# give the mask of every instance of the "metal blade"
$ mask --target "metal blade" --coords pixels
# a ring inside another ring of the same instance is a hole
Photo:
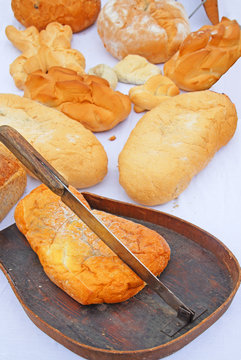
[[[95,234],[114,252],[147,284],[169,305],[176,311],[179,318],[188,322],[192,321],[195,315],[194,311],[190,309],[153,274],[130,250],[106,227],[83,203],[64,185],[64,192],[61,199]]]

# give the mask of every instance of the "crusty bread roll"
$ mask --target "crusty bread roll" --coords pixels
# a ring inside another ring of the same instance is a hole
[[[107,173],[107,156],[103,147],[92,132],[88,130],[79,123],[56,110],[40,104],[32,100],[15,95],[9,94],[0,94],[0,125],[7,125],[11,126],[21,133],[52,166],[63,175],[69,183],[78,188],[91,186],[101,181]]]
[[[232,21],[224,17],[218,25],[208,25],[204,26],[199,30],[188,35],[181,45],[177,52],[164,66],[164,74],[175,82],[178,87],[184,90],[190,91],[205,90],[210,88],[239,58],[241,54],[241,33],[238,23],[234,20]]]
[[[74,70],[79,74],[83,74],[85,67],[85,57],[77,50],[71,48],[72,31],[69,25],[64,26],[57,22],[53,22],[48,25],[45,30],[39,32],[36,27],[32,26],[29,27],[24,30],[19,30],[10,25],[5,28],[6,35],[13,45],[23,53],[16,58],[10,66],[10,73],[14,80],[16,86],[20,89],[24,89],[24,84],[29,73],[38,70],[46,72],[53,66],[60,66]]]
[[[217,151],[231,139],[235,131],[237,123],[237,116],[235,107],[227,96],[207,90],[198,92],[181,94],[166,100],[143,116],[131,133],[119,156],[119,181],[129,196],[136,202],[147,205],[158,205],[169,201],[179,196],[188,185],[193,177],[205,167]]]
[[[92,75],[78,75],[75,71],[59,67],[51,67],[47,74],[39,70],[29,74],[24,86],[24,96],[40,102],[57,109],[73,119],[81,123],[88,129],[95,132],[105,131],[111,129],[119,123],[126,119],[131,110],[131,102],[128,96],[121,93],[110,88],[108,81],[100,77]]]
[[[106,246],[73,212],[62,203],[59,197],[54,194],[44,185],[40,185],[18,203],[15,213],[15,219],[18,228],[26,237],[32,248],[37,254],[45,272],[50,279],[72,297],[83,305],[102,303],[114,303],[124,301],[138,293],[145,285],[143,281]],[[91,210],[155,275],[160,274],[167,265],[170,255],[169,246],[161,235],[139,224],[101,211]],[[89,207],[82,195],[73,188],[71,189],[77,197]]]
[[[121,59],[130,54],[134,54],[142,56],[152,63],[161,63],[167,61],[178,49],[181,43],[190,31],[188,18],[182,4],[173,0],[109,0],[103,7],[100,12],[97,21],[97,29],[100,37],[107,51],[117,59]]]
[[[133,87],[129,90],[129,96],[134,105],[134,110],[137,112],[141,112],[146,110],[150,110],[161,103],[163,101],[167,99],[168,97],[178,95],[180,91],[179,91],[178,87],[174,84],[174,82],[165,76],[160,74],[151,77],[146,81],[144,85],[141,85]]]
[[[16,203],[22,195],[25,189],[27,181],[27,177],[25,171],[20,165],[13,157],[8,155],[8,152],[3,149],[5,148],[0,148],[0,223],[10,210]]]
[[[94,23],[100,10],[101,4],[101,0],[93,0],[89,1],[83,0],[37,0],[12,0],[11,4],[13,12],[17,20],[26,27],[34,25],[39,30],[44,29],[49,23],[56,21],[62,24],[71,26],[73,32],[78,32],[88,27]]]

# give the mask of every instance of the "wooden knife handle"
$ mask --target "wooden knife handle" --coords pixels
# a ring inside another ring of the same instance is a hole
[[[18,131],[11,127],[3,124],[0,128],[0,140],[16,157],[24,166],[55,193],[60,196],[64,193],[64,185],[68,187],[68,184],[64,178],[37,152],[33,147]]]

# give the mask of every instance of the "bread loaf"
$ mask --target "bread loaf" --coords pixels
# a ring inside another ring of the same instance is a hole
[[[45,272],[50,279],[72,297],[83,305],[102,303],[114,303],[126,300],[140,291],[145,285],[143,281],[125,264],[68,208],[63,204],[59,198],[42,184],[19,202],[15,211],[15,219],[18,228],[26,237],[32,248],[37,254]],[[170,255],[169,246],[161,235],[141,225],[101,211],[91,210],[155,275],[160,274],[167,265]],[[73,188],[71,189],[77,197],[89,207],[82,195]]]
[[[22,195],[25,189],[27,181],[26,171],[21,167],[19,163],[2,148],[0,148],[0,209],[0,223],[16,203]]]
[[[187,15],[181,3],[171,0],[109,0],[103,7],[100,12],[97,21],[97,29],[100,37],[104,45],[108,52],[118,59],[122,59],[130,54],[134,54],[142,56],[152,63],[159,63],[167,61],[178,49],[181,43],[189,33],[190,29]]]
[[[176,53],[164,66],[164,74],[175,82],[178,87],[184,90],[190,91],[205,90],[210,88],[239,58],[241,54],[241,34],[239,26],[235,20],[231,21],[225,18],[223,18],[221,22],[216,25],[208,25],[204,26],[199,30],[188,35],[181,45],[179,49]]]
[[[23,135],[57,171],[59,171],[68,182],[78,188],[91,186],[101,181],[107,173],[107,156],[103,147],[92,132],[88,130],[81,124],[56,110],[40,104],[32,100],[15,95],[9,94],[0,94],[0,125],[8,125],[13,127]]]
[[[235,131],[237,123],[237,115],[235,107],[227,96],[207,90],[198,92],[181,94],[164,101],[159,105],[144,115],[133,130],[119,156],[119,181],[129,196],[138,203],[149,205],[158,205],[169,201],[179,196],[188,185],[193,177],[205,167],[217,151],[231,139]]]
[[[72,27],[73,32],[78,32],[88,27],[94,23],[100,10],[101,4],[101,0],[37,0],[39,1],[31,0],[12,0],[11,3],[12,9],[17,20],[26,27],[34,25],[40,30],[44,29],[48,24],[54,21],[57,21],[64,25],[68,25]]]
[[[68,116],[84,125],[88,129],[95,132],[105,131],[111,129],[119,123],[126,119],[131,110],[131,103],[129,97],[121,93],[110,88],[108,81],[97,76],[85,74],[81,76],[72,70],[59,67],[51,67],[47,74],[39,70],[29,74],[24,86],[24,96],[40,102],[59,110]]]

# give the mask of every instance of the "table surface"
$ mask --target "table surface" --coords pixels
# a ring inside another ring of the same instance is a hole
[[[176,199],[166,204],[152,207],[156,209],[184,219],[204,229],[222,241],[233,253],[241,264],[240,227],[241,201],[241,129],[239,123],[235,135],[228,144],[217,153],[207,167],[192,180],[188,188]],[[83,359],[52,339],[35,326],[27,316],[14,294],[4,274],[0,271],[0,360],[43,360],[53,358],[60,360],[72,360]],[[241,317],[241,289],[239,289],[231,305],[225,314],[212,326],[192,342],[174,354],[165,358],[169,360],[182,360],[190,359],[201,360],[205,358],[216,360],[225,360],[229,358],[233,360],[241,360],[241,347],[239,330]],[[108,174],[100,184],[85,190],[115,199],[132,203],[118,181],[118,156],[131,131],[142,115],[132,111],[128,118],[112,130],[96,135],[106,150],[109,161]],[[9,73],[9,65],[20,53],[6,38],[5,31],[6,25],[13,25],[19,29],[23,29],[22,25],[17,22],[11,9],[10,1],[0,0],[0,47],[0,93],[12,93],[22,96],[22,92],[15,87],[13,80]],[[73,36],[72,47],[82,52],[86,59],[86,70],[98,64],[103,63],[113,66],[118,62],[104,48],[97,34],[96,26],[94,25],[88,29]],[[229,70],[211,89],[215,91],[227,94],[236,106],[239,119],[241,115],[241,63],[239,59]],[[241,25],[241,14],[239,0],[223,0],[219,5],[220,16],[226,16],[232,19],[237,19]],[[202,7],[190,20],[192,31],[199,29],[202,25],[210,23]],[[13,223],[14,207],[0,224],[0,231]],[[198,0],[192,1],[182,0],[188,14],[199,4]],[[29,177],[25,195],[40,183]],[[127,94],[131,85],[118,83],[117,90]],[[117,136],[115,141],[108,140],[113,135]],[[102,6],[107,1],[102,1]]]

